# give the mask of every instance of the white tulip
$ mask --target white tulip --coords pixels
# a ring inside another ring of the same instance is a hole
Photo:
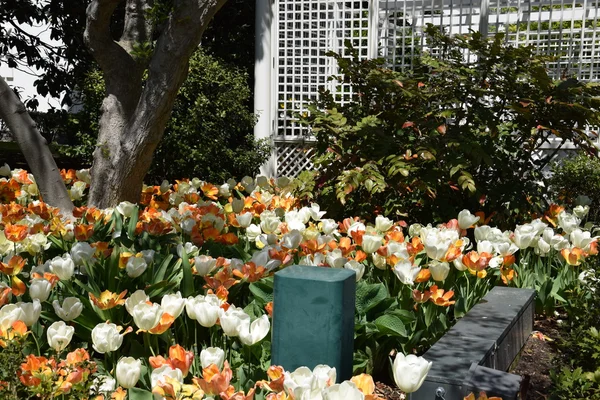
[[[130,315],[133,315],[133,310],[136,305],[149,301],[149,297],[148,296],[144,291],[140,289],[135,292],[131,295],[129,296],[125,302],[125,306],[127,311]]]
[[[33,326],[38,320],[42,310],[40,302],[38,299],[33,299],[32,303],[19,302],[15,304],[23,311],[23,318],[20,319],[28,326]]]
[[[181,370],[177,368],[174,369],[166,364],[162,366],[153,370],[151,374],[151,387],[154,388],[158,385],[159,382],[166,383],[165,377],[169,377],[179,382],[183,382],[183,375]]]
[[[221,303],[217,296],[213,294],[209,294],[205,296],[199,295],[194,298],[191,297],[186,300],[186,310],[187,314],[191,319],[195,319],[200,325],[207,328],[215,325],[219,316]]]
[[[186,300],[182,298],[180,291],[176,292],[178,293],[165,295],[161,300],[161,306],[164,312],[168,313],[174,318],[178,318],[182,312],[186,304]]]
[[[92,340],[92,347],[99,353],[104,354],[118,350],[122,344],[124,334],[119,334],[119,329],[114,323],[101,323],[94,327],[91,334]]]
[[[123,201],[116,206],[116,211],[124,217],[126,218],[131,217],[136,206],[136,205],[132,203],[127,201]]]
[[[210,256],[205,255],[201,255],[194,258],[194,263],[196,271],[199,276],[204,276],[208,274],[213,271],[216,266],[217,260]]]
[[[250,225],[252,221],[253,217],[253,213],[251,212],[245,212],[247,213],[238,214],[236,215],[236,219],[241,228],[248,228]]]
[[[449,273],[450,269],[448,262],[441,262],[434,260],[429,264],[429,270],[433,279],[436,281],[444,281],[447,277]]]
[[[36,278],[31,281],[29,288],[29,294],[32,299],[38,299],[41,303],[47,300],[50,294],[52,289],[52,285],[47,279],[41,278]]]
[[[75,264],[69,253],[65,253],[62,257],[58,256],[54,258],[50,261],[49,267],[50,271],[56,275],[62,280],[68,280],[72,277],[75,268]]]
[[[400,261],[394,266],[393,271],[400,281],[405,284],[412,286],[421,269],[420,267],[413,267],[411,261]]]
[[[465,209],[458,213],[458,222],[459,228],[464,230],[469,228],[473,225],[479,221],[480,217],[474,215],[468,210]]]
[[[224,361],[225,357],[225,352],[221,348],[215,347],[208,347],[210,348],[203,349],[200,354],[200,357],[202,368],[206,368],[212,364],[216,364],[220,371],[223,366]]]
[[[134,387],[137,383],[140,377],[141,373],[141,360],[137,360],[132,357],[122,357],[118,362],[116,368],[116,377],[119,385],[126,389]]]
[[[243,311],[243,309],[234,306],[230,306],[226,311],[219,309],[219,318],[221,326],[226,336],[232,337],[239,336],[242,325],[246,323],[250,324],[250,316]]]
[[[246,345],[251,346],[257,343],[263,339],[269,333],[270,327],[270,323],[267,315],[263,315],[251,323],[247,320],[243,321],[239,329],[239,337],[241,342]]]
[[[375,220],[375,226],[378,231],[383,233],[388,231],[393,225],[393,221],[388,218],[381,215],[378,215]]]
[[[375,252],[381,247],[382,243],[382,237],[378,235],[373,235],[365,234],[364,236],[363,234],[362,244],[362,248],[365,253],[370,254],[374,253]]]
[[[364,400],[365,396],[356,386],[353,382],[349,381],[345,381],[340,384],[335,384],[324,389],[322,393],[323,400]]]
[[[74,297],[68,297],[63,300],[62,307],[58,300],[54,300],[52,304],[56,314],[58,317],[65,321],[70,321],[76,319],[80,315],[83,310],[83,304],[78,298]]]
[[[146,303],[139,303],[133,307],[132,317],[135,323],[139,329],[145,331],[149,331],[158,325],[162,317],[163,311],[159,304],[154,303],[150,305]]]
[[[433,363],[427,361],[422,357],[418,357],[412,354],[405,356],[401,353],[398,353],[393,364],[393,375],[397,386],[405,393],[412,393],[418,390],[424,381]]]
[[[344,264],[344,268],[349,269],[355,271],[356,275],[356,279],[357,283],[363,276],[365,271],[365,266],[361,263],[358,262],[354,260],[350,260]]]
[[[132,278],[136,278],[143,274],[146,270],[148,265],[146,261],[143,257],[137,257],[133,256],[127,260],[126,269],[128,276]]]
[[[47,332],[47,339],[48,343],[52,348],[58,352],[62,351],[71,342],[75,329],[75,328],[71,326],[67,326],[64,321],[57,321],[48,327]]]
[[[70,253],[73,260],[76,265],[81,265],[85,262],[90,261],[95,253],[95,249],[87,242],[77,242],[72,246]]]

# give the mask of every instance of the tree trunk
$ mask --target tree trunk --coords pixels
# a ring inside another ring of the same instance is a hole
[[[103,71],[107,90],[106,96],[103,102],[98,141],[91,173],[92,180],[88,204],[99,208],[114,207],[121,201],[139,202],[144,177],[151,166],[153,153],[161,139],[179,88],[187,76],[189,59],[199,45],[202,34],[215,14],[227,0],[175,0],[169,17],[157,40],[151,56],[146,59],[135,52],[136,45],[147,44],[152,36],[152,27],[146,17],[151,0],[126,0],[124,28],[119,41],[113,40],[109,27],[112,14],[121,0],[93,0],[88,7],[86,30],[84,36],[86,43]]]
[[[67,216],[72,215],[73,205],[59,170],[46,142],[38,130],[35,123],[28,113],[24,105],[2,77],[0,77],[0,116],[4,121],[21,149],[34,176],[42,199],[50,205],[58,208]]]

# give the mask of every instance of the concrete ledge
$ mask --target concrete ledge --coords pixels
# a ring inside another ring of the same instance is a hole
[[[529,289],[522,289],[503,287],[495,287],[461,319],[433,346],[424,354],[424,358],[434,363],[422,387],[410,396],[411,400],[460,399],[472,392],[485,391],[490,396],[498,396],[506,400],[516,398],[520,388],[520,377],[505,372],[523,347],[533,328],[535,290]]]

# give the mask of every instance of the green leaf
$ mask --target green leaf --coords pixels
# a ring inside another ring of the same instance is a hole
[[[363,281],[362,281],[357,284],[356,299],[356,309],[359,314],[364,314],[376,306],[382,301],[386,299],[389,295],[387,290],[383,283],[373,284],[369,284]]]
[[[272,283],[265,280],[259,280],[261,281],[254,282],[249,285],[250,290],[257,300],[264,304],[273,301],[273,288]]]
[[[128,389],[128,400],[154,400],[154,397],[152,393],[144,389],[137,388],[133,387],[133,388]]]
[[[407,337],[406,329],[404,324],[400,318],[394,315],[387,314],[381,316],[375,320],[375,324],[381,333],[387,334],[404,337]]]
[[[192,272],[192,268],[189,261],[187,254],[184,248],[182,247],[182,253],[181,257],[183,273],[183,278],[181,283],[181,287],[182,297],[186,298],[192,295],[194,291],[193,277]]]
[[[138,206],[136,206],[132,212],[129,223],[127,233],[129,238],[132,239],[135,237],[135,231],[138,220],[139,212]]]

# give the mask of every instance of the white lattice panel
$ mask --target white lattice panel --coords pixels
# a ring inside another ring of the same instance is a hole
[[[277,148],[278,175],[297,175],[301,169],[311,166],[310,161],[300,161],[301,155],[307,156],[313,153],[311,149],[301,151],[305,130],[294,123],[293,113],[303,111],[306,104],[317,96],[320,87],[326,87],[339,95],[342,102],[352,99],[349,86],[335,87],[328,77],[337,73],[336,64],[324,54],[329,51],[340,52],[344,47],[344,41],[350,38],[362,57],[376,54],[385,58],[391,67],[404,70],[411,68],[413,56],[425,48],[423,29],[429,23],[442,27],[446,33],[464,34],[480,30],[491,35],[500,32],[506,33],[506,40],[516,45],[533,45],[539,53],[558,55],[560,59],[549,66],[554,77],[573,76],[589,81],[600,81],[600,0],[544,0],[540,1],[516,0],[393,0],[345,1],[323,0],[276,0],[274,14],[275,19],[274,80],[276,87],[273,102],[277,110],[274,125],[274,137]]]
[[[275,140],[298,140],[306,131],[295,123],[293,113],[302,111],[310,101],[316,99],[319,88],[325,86],[335,92],[336,88],[327,78],[337,73],[336,62],[324,54],[330,51],[341,52],[344,48],[344,41],[350,39],[354,47],[359,50],[361,56],[367,57],[369,53],[368,36],[369,23],[368,2],[357,1],[301,0],[280,0],[276,2],[275,23],[277,33],[275,59],[277,94],[277,118],[275,134]],[[349,101],[351,97],[350,87],[340,87],[339,91],[342,101]]]
[[[277,176],[283,176],[294,177],[304,170],[309,170],[314,168],[311,160],[314,155],[314,147],[306,143],[285,143],[281,142],[276,144],[277,160],[278,165]]]

